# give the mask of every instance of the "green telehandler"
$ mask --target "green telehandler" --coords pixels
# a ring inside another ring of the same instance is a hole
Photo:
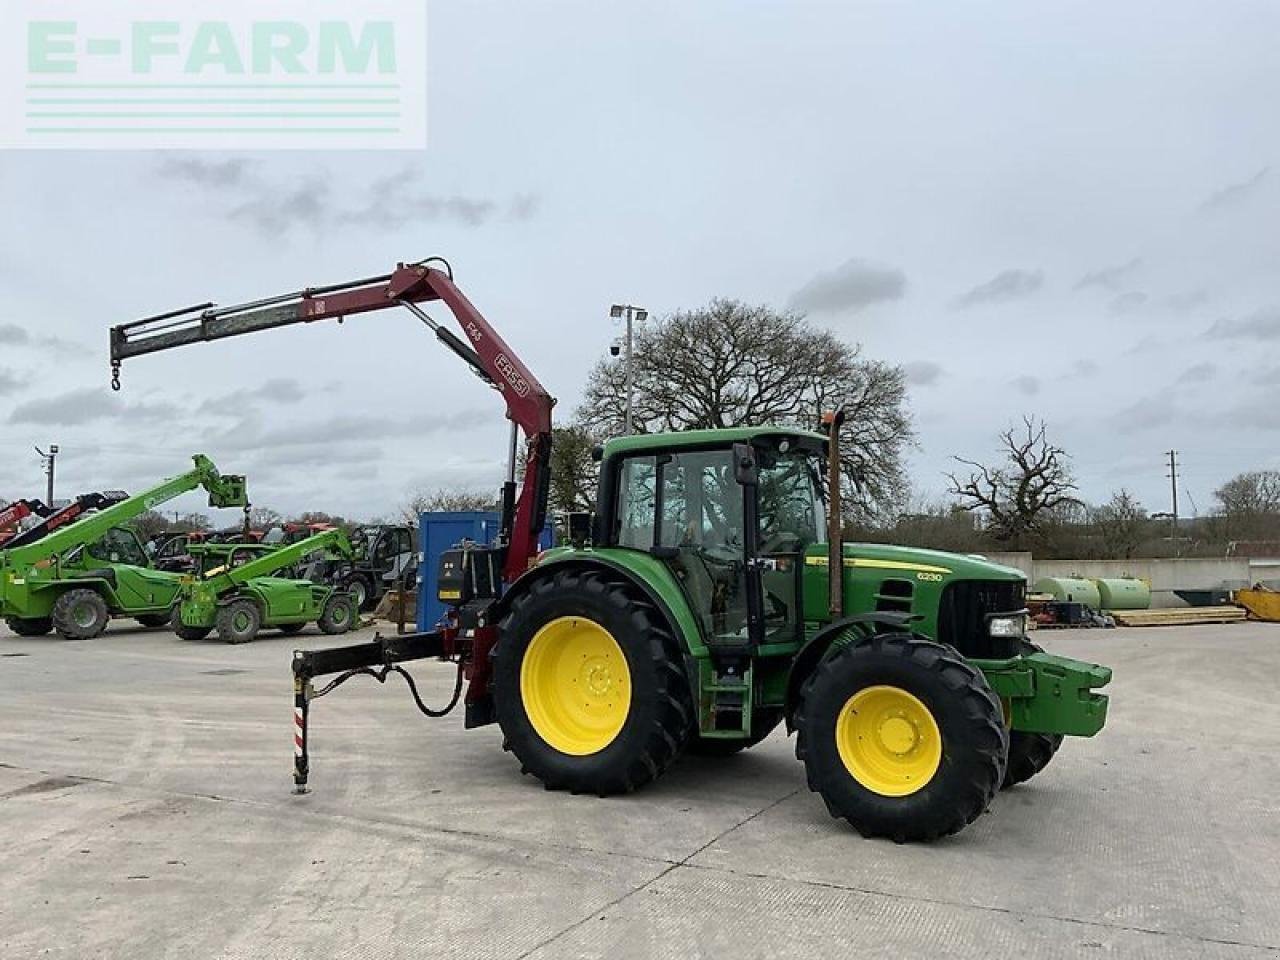
[[[272,549],[235,566],[233,559],[183,579],[173,620],[174,632],[184,640],[202,640],[216,629],[219,639],[232,644],[251,642],[263,628],[275,628],[289,634],[300,632],[308,623],[315,622],[324,633],[334,635],[349,631],[359,615],[351,595],[328,584],[273,575],[320,551],[349,561],[354,552],[346,535],[341,529],[331,529],[294,543]]]
[[[766,426],[616,437],[603,444],[595,513],[568,516],[570,546],[539,553],[537,540],[546,518],[553,399],[455,284],[448,264],[436,259],[401,265],[391,274],[224,308],[204,307],[117,326],[110,332],[114,387],[124,359],[170,348],[404,305],[504,398],[512,432],[499,537],[490,546],[465,542],[441,556],[437,595],[451,610],[442,628],[340,647],[294,652],[294,789],[306,793],[309,778],[308,727],[311,702],[357,676],[403,675],[420,712],[439,717],[463,700],[467,728],[498,722],[522,769],[552,788],[603,796],[633,790],[657,778],[684,752],[725,754],[749,748],[782,724],[796,735],[796,755],[829,811],[865,835],[924,841],[954,833],[979,817],[999,791],[1042,771],[1066,736],[1093,736],[1106,722],[1108,668],[1042,652],[1027,637],[1026,580],[1019,571],[963,555],[842,541],[837,411],[824,419],[825,432]],[[402,664],[437,658],[458,665],[453,698],[441,710],[426,706]],[[466,342],[443,328],[417,305],[438,300],[457,318]],[[523,483],[516,487],[517,428],[526,434]],[[334,677],[317,691],[313,680]]]
[[[150,627],[168,623],[182,576],[153,569],[135,531],[120,525],[177,496],[202,486],[208,491],[211,508],[247,507],[244,477],[221,474],[206,456],[195,454],[193,469],[69,524],[26,546],[0,551],[0,614],[10,629],[22,636],[40,636],[54,630],[67,639],[89,639],[103,633],[112,617],[131,617]]]

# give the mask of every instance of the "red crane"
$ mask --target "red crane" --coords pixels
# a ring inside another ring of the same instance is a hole
[[[311,288],[225,308],[206,303],[111,328],[112,389],[120,390],[120,367],[124,359],[183,346],[292,325],[348,317],[402,305],[433,330],[438,339],[502,396],[512,425],[507,478],[503,488],[501,525],[497,546],[503,583],[510,584],[529,568],[538,551],[538,538],[546,523],[551,441],[551,414],[555,401],[491,325],[456,286],[448,263],[438,258],[398,265],[392,273],[325,287]],[[438,631],[376,638],[371,642],[325,650],[295,651],[295,787],[305,793],[309,766],[306,741],[309,702],[357,674],[371,675],[383,682],[392,671],[403,675],[419,709],[431,717],[445,714],[458,703],[464,676],[470,681],[465,696],[467,727],[494,722],[489,683],[491,672],[490,654],[497,639],[497,625],[480,615],[471,623],[456,619]],[[404,661],[442,657],[459,663],[453,698],[443,710],[432,710],[423,703],[412,678],[398,665]],[[452,312],[464,336],[460,338],[428,316],[419,304],[440,301]],[[516,485],[518,430],[524,433],[528,446],[521,485]],[[326,674],[341,674],[320,691],[312,690],[312,679]]]

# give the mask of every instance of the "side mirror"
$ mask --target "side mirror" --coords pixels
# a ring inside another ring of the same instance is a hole
[[[735,443],[732,448],[735,480],[742,486],[755,486],[758,481],[758,466],[756,452],[749,444],[741,443]]]

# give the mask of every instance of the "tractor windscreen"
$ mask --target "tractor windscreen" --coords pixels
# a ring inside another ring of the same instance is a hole
[[[765,555],[801,553],[806,546],[825,540],[826,514],[821,492],[820,458],[815,452],[797,448],[784,442],[778,446],[787,448],[762,451],[758,485],[759,497],[760,554]]]

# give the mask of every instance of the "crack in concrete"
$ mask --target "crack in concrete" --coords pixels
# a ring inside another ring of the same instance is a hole
[[[560,939],[580,928],[594,918],[614,908],[680,868],[688,865],[690,860],[741,827],[753,821],[758,817],[798,794],[800,790],[796,789],[761,808],[742,820],[728,827],[680,860],[672,862],[656,875],[638,886],[600,907],[519,955],[515,960],[524,960]]]

